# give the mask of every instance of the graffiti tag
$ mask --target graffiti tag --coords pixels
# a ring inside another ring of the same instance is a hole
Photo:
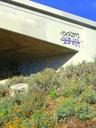
[[[76,46],[76,47],[80,47],[80,34],[79,33],[75,33],[70,31],[66,32],[67,31],[63,31],[60,33],[62,37],[61,38],[60,40],[64,42],[64,44],[70,44]]]

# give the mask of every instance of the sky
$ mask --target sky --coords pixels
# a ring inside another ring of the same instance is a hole
[[[42,4],[47,5],[47,6],[55,8],[63,11],[68,12],[72,14],[74,14],[81,17],[89,19],[96,22],[96,0],[32,0],[32,1]]]

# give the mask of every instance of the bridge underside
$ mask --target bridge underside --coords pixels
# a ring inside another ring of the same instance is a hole
[[[63,47],[59,46],[60,45],[55,45],[51,43],[46,42],[33,38],[26,36],[16,33],[2,29],[0,29],[0,59],[4,60],[6,59],[10,60],[11,59],[13,60],[24,59],[24,60],[29,58],[31,59],[35,59],[43,57],[48,57],[52,56],[61,55],[66,53],[73,52],[73,50]]]
[[[9,75],[10,76],[14,75],[15,74],[23,74],[35,72],[39,71],[45,68],[46,67],[58,69],[58,67],[60,67],[62,65],[71,57],[76,53],[74,50],[68,49],[68,48],[57,45],[47,42],[30,37],[20,34],[9,31],[8,30],[0,29],[0,73],[0,77],[4,78]],[[65,60],[62,60],[62,56],[63,58]]]

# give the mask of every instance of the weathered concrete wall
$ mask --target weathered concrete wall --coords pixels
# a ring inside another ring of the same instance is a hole
[[[76,64],[80,63],[84,60],[88,62],[89,61],[93,61],[94,59],[95,57],[96,59],[96,30],[88,29],[90,28],[83,27],[83,28],[85,32],[85,34],[84,39],[85,37],[84,41],[85,40],[82,45],[82,47],[79,52],[70,59],[64,66],[66,66],[70,64]]]

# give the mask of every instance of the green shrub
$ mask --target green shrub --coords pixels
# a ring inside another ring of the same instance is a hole
[[[14,104],[13,100],[9,97],[7,97],[7,98],[2,100],[0,103],[0,127],[1,125],[1,124],[10,120],[11,119],[12,119],[10,115],[10,113],[12,109]]]
[[[56,116],[58,120],[60,120],[66,118],[70,116],[73,116],[75,111],[75,109],[76,99],[70,98],[72,99],[66,98],[65,98],[63,103],[62,104],[58,109],[56,113]]]
[[[85,120],[94,118],[95,116],[96,118],[96,111],[88,104],[84,102],[81,102],[77,107],[76,105],[76,110],[74,114],[76,116],[81,120]]]
[[[46,113],[42,112],[39,112],[31,116],[31,120],[32,118],[31,122],[34,124],[33,127],[35,124],[35,127],[40,128],[53,128],[54,126],[54,122],[51,117],[49,117]]]
[[[56,88],[55,90],[54,88],[50,90],[49,95],[52,97],[56,97],[57,95]]]
[[[17,106],[22,112],[27,112],[25,113],[29,112],[32,112],[36,110],[45,108],[46,106],[46,95],[41,91],[43,90],[39,90],[39,89],[34,87],[34,88],[29,89],[26,93],[17,92],[17,94],[15,94],[13,98],[14,100],[14,102]]]
[[[26,112],[27,111],[34,111],[40,109],[38,110],[43,109],[46,107],[46,95],[45,95],[41,92],[35,90],[32,92],[30,92],[26,94],[25,95],[22,100],[21,109]]]
[[[96,65],[95,61],[93,62],[88,63],[84,62],[80,63],[82,64],[74,65],[70,65],[65,68],[63,72],[64,72],[63,75],[65,77],[70,78],[68,79],[74,78],[79,79],[77,78],[85,77],[85,81],[88,82],[89,79],[90,83],[94,81],[94,76],[95,78],[96,76]],[[91,79],[87,78],[90,76]],[[93,77],[91,77],[92,75]]]
[[[96,116],[96,114],[95,110],[91,107],[90,106],[90,105],[84,102],[80,102],[79,99],[73,98],[65,98],[65,101],[64,99],[63,105],[60,106],[55,114],[55,118],[56,116],[57,120],[66,119],[66,118],[71,116],[75,116],[82,120],[84,120],[91,119],[91,118]]]
[[[78,84],[79,83],[75,80],[74,79],[67,81],[68,82],[64,87],[63,94],[64,96],[68,96],[75,97],[80,95],[81,88],[80,87]]]
[[[6,85],[1,84],[0,87],[0,100],[3,96],[4,97],[9,95],[9,87],[6,83]]]
[[[28,81],[28,77],[20,76],[14,76],[16,77],[9,78],[7,81],[8,86],[10,87],[12,85],[20,83],[27,83]]]
[[[50,69],[47,69],[44,71],[36,74],[35,79],[36,84],[40,87],[38,88],[40,88],[45,91],[50,91],[50,89],[52,89],[54,85],[54,89],[55,87],[54,83],[56,76],[56,72],[54,70]]]
[[[92,104],[96,103],[96,91],[94,91],[90,86],[86,88],[85,91],[82,92],[81,96],[82,100],[88,103]]]

